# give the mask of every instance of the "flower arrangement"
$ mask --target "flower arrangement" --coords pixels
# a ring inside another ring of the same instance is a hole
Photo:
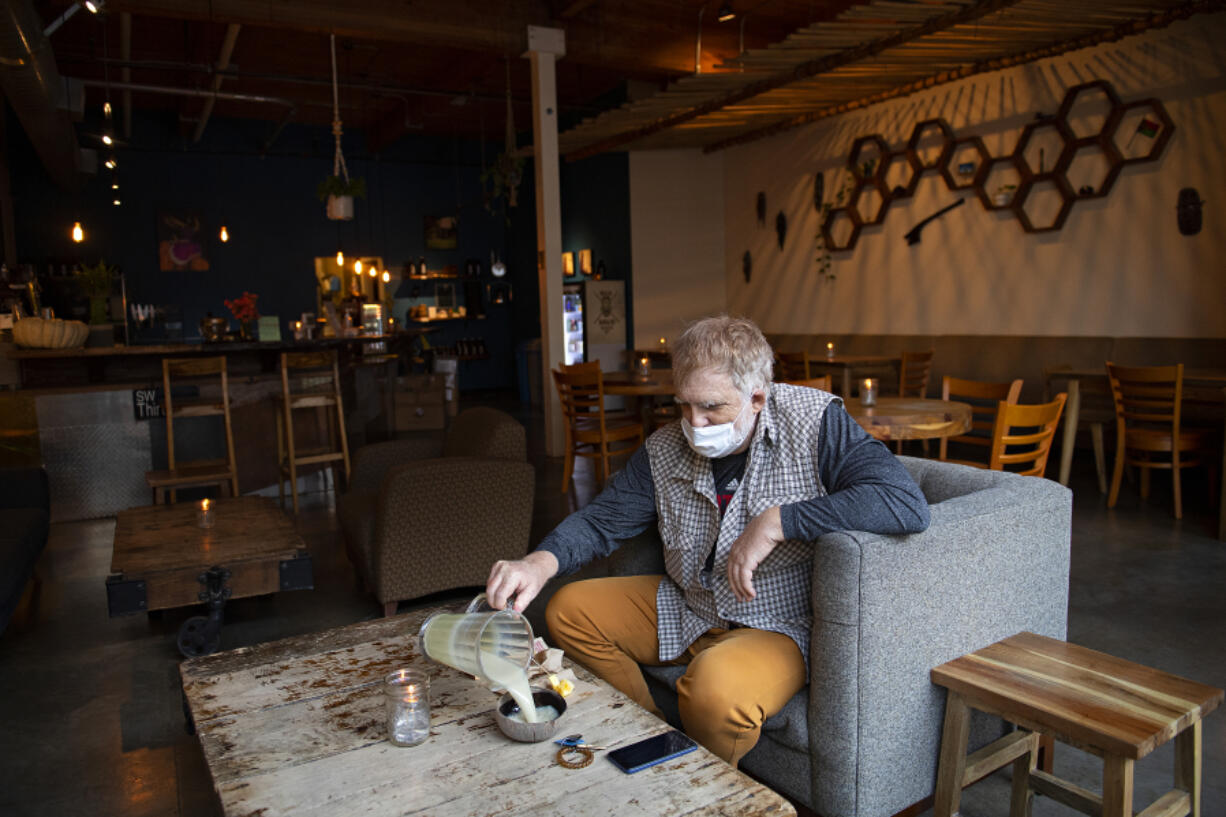
[[[240,323],[249,323],[259,318],[259,313],[256,304],[259,295],[245,291],[241,297],[230,300],[224,300],[225,305]]]

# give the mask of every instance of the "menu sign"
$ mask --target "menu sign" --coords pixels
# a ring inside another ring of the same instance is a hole
[[[139,389],[133,390],[133,396],[134,416],[137,421],[161,418],[163,414],[163,388],[157,388]]]

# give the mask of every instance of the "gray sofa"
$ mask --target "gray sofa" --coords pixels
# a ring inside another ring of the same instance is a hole
[[[1025,629],[1063,640],[1066,634],[1072,494],[1054,481],[901,456],[931,505],[931,525],[925,532],[907,536],[887,536],[854,532],[829,533],[815,542],[810,684],[764,725],[759,743],[742,761],[742,768],[778,791],[827,817],[888,817],[933,794],[944,708],[944,690],[930,684],[930,668]],[[659,540],[650,533],[624,543],[609,562],[612,576],[663,572]],[[645,668],[653,694],[670,720],[678,723],[673,685],[684,667]],[[980,745],[1001,734],[1001,721],[982,716],[972,736]]]
[[[48,542],[50,516],[48,479],[45,470],[40,467],[2,467],[0,471],[0,633],[4,630],[23,595],[27,583],[33,574],[35,563]]]

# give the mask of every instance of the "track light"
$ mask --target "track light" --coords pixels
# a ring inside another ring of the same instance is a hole
[[[119,198],[115,198],[112,202],[114,206],[119,206],[121,205],[121,201]]]
[[[86,0],[83,4],[86,9],[93,14],[97,14],[105,5],[105,0]]]
[[[103,143],[108,146],[113,145],[114,140],[108,133],[104,133],[101,138]]]
[[[730,2],[725,2],[720,7],[717,18],[719,22],[727,22],[735,18],[736,14],[732,8]]]
[[[117,163],[114,157],[108,157],[104,164],[109,169],[114,169],[117,167]]]

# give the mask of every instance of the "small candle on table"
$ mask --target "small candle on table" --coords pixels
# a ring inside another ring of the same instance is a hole
[[[876,378],[867,378],[862,381],[861,388],[861,401],[864,406],[872,406],[876,404],[877,386]]]
[[[640,377],[645,379],[650,376],[650,361],[648,356],[641,356],[638,361],[638,368],[637,372]]]
[[[211,528],[214,524],[214,517],[213,510],[211,506],[210,500],[206,498],[201,501],[199,513],[199,525],[203,528]]]
[[[827,358],[833,358],[835,354],[834,349],[834,342],[827,342],[826,347],[826,354]]]

